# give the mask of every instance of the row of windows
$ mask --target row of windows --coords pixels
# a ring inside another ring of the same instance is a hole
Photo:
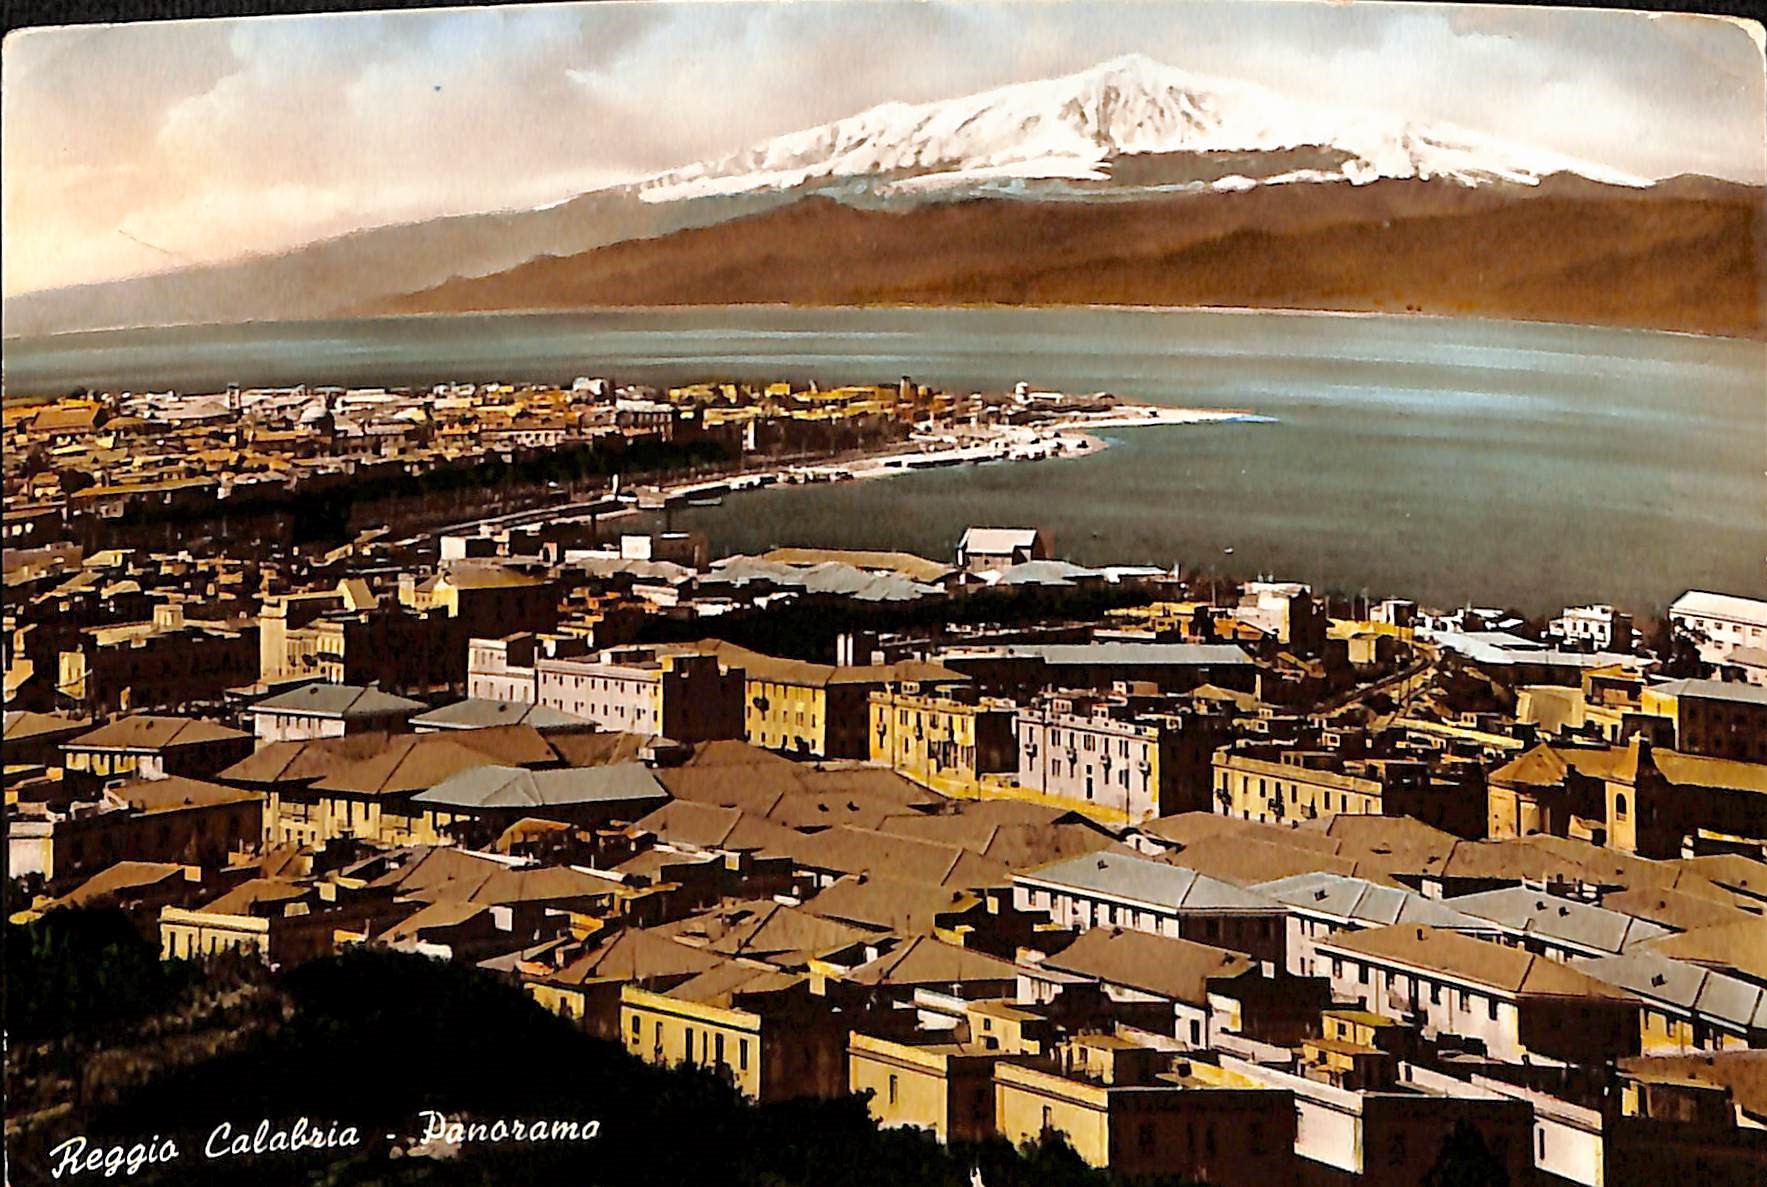
[[[1427,986],[1430,1004],[1442,1005],[1444,985],[1416,976],[1413,988],[1420,989]],[[1498,999],[1491,997],[1485,999],[1489,1020],[1498,1020],[1500,1003]],[[1459,993],[1459,1009],[1466,1013],[1472,1009],[1472,994],[1463,988]],[[1365,985],[1370,984],[1370,965],[1360,964],[1357,969],[1358,983]],[[1332,958],[1332,977],[1339,980],[1344,976],[1342,959]],[[1389,974],[1389,981],[1394,987],[1403,989],[1406,975],[1401,973]],[[1453,1006],[1452,995],[1454,991],[1450,990],[1449,1006]]]
[[[726,1035],[705,1029],[698,1031],[698,1057],[695,1056],[695,1027],[684,1027],[681,1062],[696,1063],[723,1069],[727,1068],[726,1053]],[[660,1062],[664,1056],[664,1023],[658,1019],[654,1024],[653,1059]],[[745,1071],[749,1068],[750,1040],[742,1037],[737,1044],[737,1070]],[[642,1043],[643,1019],[634,1012],[631,1022],[631,1039],[635,1047]]]

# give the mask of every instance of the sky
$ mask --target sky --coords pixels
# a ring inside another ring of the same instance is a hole
[[[1133,50],[1197,72],[1248,79],[1299,97],[1447,122],[1658,178],[1690,171],[1757,183],[1767,181],[1767,100],[1758,30],[1718,19],[1607,11],[1279,0],[1016,0],[1010,3],[853,0],[681,3],[650,1],[50,28],[8,35],[0,68],[0,138],[5,294],[122,277],[275,250],[364,227],[454,213],[534,206],[710,157],[892,100],[919,102],[1075,71]]]

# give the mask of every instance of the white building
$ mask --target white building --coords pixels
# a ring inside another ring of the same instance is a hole
[[[1617,611],[1610,605],[1597,604],[1566,608],[1562,614],[1547,625],[1547,633],[1551,637],[1589,646],[1592,650],[1630,652],[1633,646],[1633,626],[1631,616]]]
[[[1695,590],[1685,593],[1670,605],[1668,617],[1676,634],[1698,640],[1701,658],[1709,663],[1722,663],[1736,648],[1767,648],[1767,600]]]

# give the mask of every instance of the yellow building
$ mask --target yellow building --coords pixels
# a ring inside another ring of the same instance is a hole
[[[881,690],[870,695],[869,759],[886,764],[910,780],[948,794],[978,793],[984,775],[1016,771],[1015,707],[1012,702],[952,692],[930,691],[916,683],[905,683],[896,689]]]
[[[996,1124],[999,1135],[1015,1145],[1038,1140],[1045,1131],[1057,1131],[1087,1164],[1127,1175],[1154,1174],[1194,1176],[1223,1187],[1254,1187],[1291,1181],[1294,1174],[1295,1107],[1292,1092],[1264,1087],[1208,1064],[1179,1061],[1172,1053],[1152,1050],[1111,1035],[1083,1035],[1067,1041],[1045,1065],[997,1062],[994,1075]]]
[[[813,1000],[804,976],[730,961],[701,973],[663,993],[628,984],[621,989],[620,1030],[627,1051],[644,1061],[663,1066],[689,1065],[710,1069],[751,1099],[762,1103],[805,1096],[831,1098],[846,1090],[846,1029],[820,999]]]
[[[340,946],[341,937],[378,922],[386,923],[411,909],[393,904],[393,892],[352,881],[304,884],[276,878],[258,878],[242,884],[201,908],[164,907],[160,914],[162,958],[190,958],[227,951],[248,952],[269,963],[285,965],[330,954]]]
[[[336,838],[355,838],[386,847],[453,843],[446,828],[461,816],[457,813],[421,808],[402,796],[384,798],[352,792],[329,792],[312,790],[290,793],[279,789],[268,791],[264,815],[264,833],[266,845],[321,847]]]
[[[755,746],[802,756],[861,759],[868,757],[869,694],[911,681],[926,688],[967,683],[967,676],[936,664],[914,661],[888,665],[829,665],[770,656],[727,643],[710,645],[722,664],[745,671],[744,739]]]
[[[941,1141],[982,1141],[994,1135],[994,1068],[1001,1055],[972,1044],[952,1042],[908,1042],[854,1033],[848,1044],[848,1090],[855,1095],[870,1093],[869,1110],[881,1127],[913,1127],[929,1130]]]
[[[1334,814],[1382,815],[1390,783],[1376,776],[1383,769],[1378,759],[1368,763],[1366,774],[1318,768],[1223,748],[1217,752],[1213,763],[1216,810],[1227,815],[1265,822],[1290,822]],[[1392,772],[1420,773],[1422,764],[1385,764]]]

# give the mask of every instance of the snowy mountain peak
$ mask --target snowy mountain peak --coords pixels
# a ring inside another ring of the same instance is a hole
[[[793,190],[879,197],[980,193],[1073,194],[1248,188],[1262,184],[1339,181],[1360,184],[1384,178],[1441,178],[1472,186],[1501,181],[1531,185],[1553,172],[1568,172],[1606,183],[1642,187],[1648,180],[1543,150],[1503,142],[1448,125],[1422,125],[1388,114],[1300,101],[1254,84],[1194,73],[1132,52],[1063,77],[1015,83],[964,97],[918,104],[889,102],[835,122],[774,138],[724,158],[659,174],[638,184],[640,196],[651,203],[724,194]]]

